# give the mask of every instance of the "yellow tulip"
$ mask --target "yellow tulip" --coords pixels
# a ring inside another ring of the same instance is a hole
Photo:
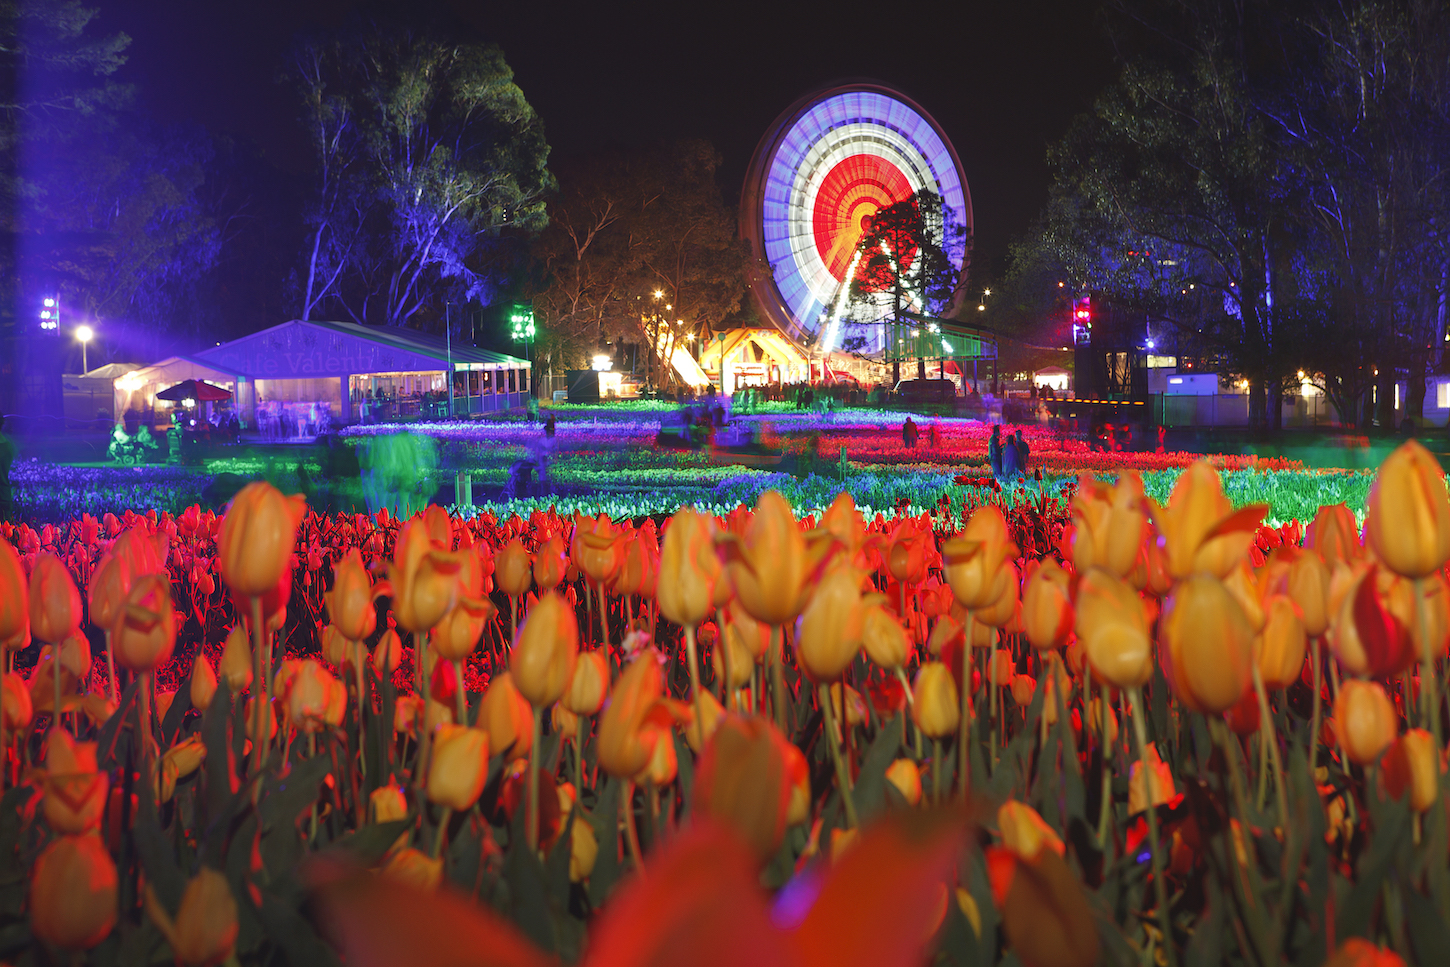
[[[414,848],[409,847],[395,852],[382,867],[382,873],[385,877],[422,892],[432,892],[438,888],[442,881],[443,863],[442,858],[431,858],[426,854]]]
[[[894,670],[902,667],[910,655],[911,643],[897,618],[878,603],[865,608],[862,626],[862,647],[870,659],[880,667],[887,670]],[[747,681],[749,667],[745,669]]]
[[[1004,846],[1020,859],[1028,861],[1034,860],[1042,850],[1049,849],[1061,856],[1065,854],[1065,845],[1059,836],[1032,807],[1018,801],[1010,799],[998,808],[997,819]]]
[[[801,618],[800,632],[795,642],[796,656],[803,671],[815,682],[835,682],[851,664],[861,647],[864,623],[864,611],[860,591],[861,575],[853,568],[843,563],[829,569],[816,588]]]
[[[399,533],[395,547],[393,560],[388,569],[393,599],[393,611],[399,625],[417,634],[428,631],[442,619],[455,604],[460,594],[459,579],[464,557],[471,551],[452,552],[443,550],[432,542],[424,521],[415,519],[404,524]]]
[[[528,702],[519,692],[509,672],[502,672],[493,677],[485,691],[477,718],[478,726],[488,733],[490,751],[495,754],[504,754],[512,759],[527,757],[532,747],[532,710]]]
[[[1204,460],[1198,460],[1179,476],[1166,507],[1148,506],[1162,533],[1167,552],[1168,571],[1174,578],[1182,579],[1197,572],[1205,572],[1221,578],[1245,558],[1255,538],[1257,525],[1267,510],[1266,505],[1248,505],[1236,512],[1223,494],[1218,474]]]
[[[1321,554],[1311,549],[1306,549],[1292,558],[1283,579],[1283,591],[1299,606],[1306,634],[1315,637],[1322,635],[1327,630],[1331,613],[1329,604],[1330,572]]]
[[[801,530],[786,499],[776,491],[766,491],[760,496],[742,537],[726,532],[716,537],[727,556],[730,579],[739,603],[755,619],[768,625],[784,625],[793,621],[805,605],[812,589],[811,583],[829,551],[833,540],[827,531],[813,530],[809,539]]]
[[[1032,572],[1025,584],[1022,601],[1023,629],[1029,642],[1042,651],[1062,648],[1073,628],[1075,615],[1071,597],[1071,577],[1050,557]]]
[[[1264,608],[1266,618],[1263,630],[1259,635],[1256,659],[1264,685],[1270,689],[1288,688],[1300,675],[1307,652],[1307,636],[1298,606],[1286,596],[1275,594],[1268,599]]]
[[[885,776],[888,782],[898,791],[909,806],[915,806],[920,803],[922,796],[922,786],[920,770],[916,763],[909,759],[895,759],[887,768]]]
[[[1339,741],[1350,761],[1362,766],[1373,764],[1397,737],[1398,721],[1394,706],[1379,684],[1351,678],[1344,682],[1334,703],[1334,720]]]
[[[224,582],[238,595],[259,598],[274,590],[287,570],[294,547],[296,531],[306,513],[306,502],[300,495],[286,497],[268,482],[258,481],[247,485],[234,497],[221,523],[217,541],[217,550]]]
[[[1074,566],[1080,574],[1096,566],[1121,579],[1126,578],[1137,563],[1148,524],[1144,509],[1143,485],[1136,472],[1130,470],[1121,472],[1117,483],[1111,487],[1084,473],[1072,501],[1073,531],[1072,552]]]
[[[1381,465],[1367,500],[1365,529],[1368,542],[1388,568],[1406,578],[1422,578],[1440,570],[1450,558],[1450,494],[1447,490],[1445,474],[1436,458],[1417,441],[1409,440],[1397,448]]]
[[[174,922],[148,885],[146,889],[146,911],[170,944],[178,962],[189,967],[213,967],[226,961],[232,955],[239,929],[237,905],[225,875],[209,867],[204,867],[186,884]]]
[[[913,684],[914,701],[910,707],[912,720],[926,737],[938,739],[955,735],[959,725],[961,712],[958,689],[950,669],[941,662],[928,662],[921,665]]]
[[[622,563],[621,531],[606,514],[601,513],[595,518],[588,518],[576,513],[574,536],[571,546],[571,559],[594,585],[606,585],[612,582]]]
[[[433,739],[432,755],[427,778],[426,793],[430,801],[457,811],[469,810],[481,794],[487,776],[489,759],[489,735],[485,730],[457,725],[445,725],[440,727]]]
[[[219,677],[227,681],[231,695],[236,696],[250,685],[253,677],[250,641],[245,626],[239,622],[228,635],[218,666]]]
[[[1075,624],[1076,631],[1088,662],[1098,677],[1118,688],[1140,688],[1153,677],[1152,643],[1141,597],[1124,581],[1103,570],[1094,568],[1083,577],[1078,591]]]
[[[35,861],[31,869],[29,900],[31,930],[38,939],[62,950],[78,951],[94,947],[110,933],[117,919],[117,870],[98,833],[60,836],[50,842]]]
[[[699,625],[714,609],[714,587],[722,569],[713,544],[710,527],[711,518],[686,506],[675,513],[666,528],[657,584],[657,596],[661,615],[682,626]]]
[[[705,747],[696,767],[692,809],[699,815],[720,821],[740,833],[758,862],[763,863],[774,856],[784,838],[791,790],[786,762],[782,750],[784,742],[771,724],[760,717],[725,716]]]
[[[495,561],[495,579],[499,589],[512,597],[520,597],[529,590],[532,577],[532,561],[520,538],[514,537],[498,554]]]
[[[519,692],[536,708],[542,708],[559,700],[570,686],[578,657],[579,631],[574,611],[557,592],[550,591],[533,606],[519,631],[510,659],[510,669]]]
[[[32,634],[42,642],[59,643],[80,625],[82,612],[80,594],[67,568],[56,555],[48,551],[42,551],[36,556],[29,579],[29,623]]]
[[[610,675],[607,657],[602,650],[590,650],[579,653],[568,688],[560,700],[560,704],[571,713],[583,716],[597,714],[608,694]]]
[[[1175,694],[1191,709],[1205,713],[1220,713],[1236,706],[1251,685],[1253,632],[1240,606],[1220,582],[1203,573],[1181,582],[1166,602],[1162,622],[1160,656],[1166,677]]]
[[[988,504],[975,511],[959,536],[945,542],[942,549],[945,572],[955,598],[962,606],[969,609],[984,608],[994,603],[1003,591],[999,583],[1003,567],[1019,553],[1011,541],[1005,518],[996,504]]]
[[[1129,794],[1129,816],[1134,815],[1167,803],[1177,794],[1170,767],[1162,761],[1155,745],[1150,743],[1145,746],[1143,759],[1132,764],[1130,771]]]
[[[1381,761],[1383,779],[1387,790],[1392,798],[1401,798],[1408,790],[1412,809],[1417,812],[1426,812],[1438,798],[1441,757],[1437,752],[1432,735],[1424,729],[1411,729],[1392,743]]]
[[[333,625],[346,640],[355,641],[367,639],[376,628],[375,598],[387,588],[376,591],[363,564],[359,548],[353,548],[335,565],[333,588],[325,596],[329,616]]]

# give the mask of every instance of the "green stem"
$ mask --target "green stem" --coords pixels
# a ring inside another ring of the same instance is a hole
[[[772,626],[770,636],[769,672],[771,681],[773,713],[777,726],[783,733],[787,732],[786,723],[786,701],[783,677],[781,652],[784,645],[784,629],[776,626]],[[781,641],[777,642],[777,631],[781,632]]]
[[[107,629],[105,633],[108,680],[108,693],[110,701],[115,706],[119,701],[114,659],[114,655],[111,646],[111,632]]]
[[[958,784],[964,800],[967,796],[970,788],[968,747],[970,738],[971,687],[971,661],[974,633],[974,616],[968,611],[965,625],[960,690],[960,712],[958,742]]]
[[[933,802],[939,804],[942,798],[942,769],[941,746],[939,739],[932,738],[932,747]],[[920,735],[918,730],[918,740]]]
[[[1176,967],[1176,955],[1166,883],[1163,876],[1156,808],[1152,802],[1152,782],[1149,774],[1151,767],[1145,756],[1147,741],[1141,690],[1135,687],[1128,691],[1131,704],[1138,759],[1141,764],[1147,801],[1146,811],[1149,830],[1149,844],[1151,868],[1154,884],[1159,923],[1168,967]]]
[[[263,605],[260,597],[251,597],[250,603],[253,645],[253,730],[251,774],[255,777],[261,773],[263,758],[263,749],[267,740],[263,717],[266,711],[267,696],[262,666],[262,637]],[[260,794],[260,782],[254,785],[254,796]]]
[[[1322,705],[1321,691],[1323,686],[1320,646],[1319,640],[1316,636],[1310,643],[1313,680],[1313,690],[1311,728],[1309,740],[1309,756],[1308,761],[1310,776],[1314,775],[1317,758],[1317,749],[1321,727]]]
[[[1273,721],[1265,687],[1257,663],[1254,663],[1252,675],[1261,717],[1261,741],[1267,745],[1268,759],[1273,771],[1280,825],[1286,836],[1289,830],[1287,800],[1282,764]]]
[[[633,800],[635,787],[633,782],[626,782],[621,801],[621,810],[625,826],[626,843],[632,860],[639,875],[643,875],[645,869],[640,848],[634,812]]]
[[[849,774],[845,761],[841,754],[837,737],[829,685],[822,683],[818,687],[829,748],[832,756],[849,828],[854,829],[858,827],[858,818],[853,798]]]
[[[529,758],[528,787],[528,807],[526,833],[528,845],[531,850],[537,850],[539,837],[539,793],[538,789],[539,755],[539,747],[541,743],[542,721],[542,709],[534,708],[532,719],[532,741]]]
[[[688,668],[690,679],[692,701],[694,706],[697,736],[701,750],[703,750],[706,739],[702,699],[701,700],[696,635],[696,628],[692,623],[684,627]]]
[[[429,857],[435,859],[439,856],[447,827],[451,819],[452,811],[451,807],[443,806],[440,819],[430,850]]]
[[[1100,848],[1105,848],[1107,839],[1111,802],[1111,763],[1113,750],[1109,741],[1110,713],[1107,684],[1102,684],[1100,688],[1101,721],[1100,726],[1099,747],[1101,751],[1102,767],[1102,790],[1100,812],[1097,830],[1097,840]]]
[[[1420,645],[1422,666],[1420,688],[1422,716],[1430,721],[1426,727],[1432,731],[1436,749],[1443,748],[1441,721],[1439,713],[1439,699],[1433,655],[1429,634],[1429,627],[1425,602],[1425,579],[1419,577],[1415,582],[1417,620],[1420,630]]]
[[[575,791],[576,801],[582,801],[583,787],[583,755],[586,736],[585,731],[586,716],[579,714],[576,718],[576,732],[574,761],[575,783]]]
[[[609,644],[607,621],[607,611],[603,583],[596,584],[596,591],[598,600],[601,637],[606,654],[608,654]]]

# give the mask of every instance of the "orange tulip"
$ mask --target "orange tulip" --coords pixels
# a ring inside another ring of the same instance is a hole
[[[73,630],[79,627],[82,613],[80,596],[74,581],[62,561],[50,551],[42,551],[36,558],[29,578],[29,621],[32,634],[43,642],[58,643],[65,639]]]
[[[674,514],[666,531],[660,560],[657,594],[661,615],[681,626],[699,625],[714,609],[714,588],[722,569],[714,547],[710,529],[710,517],[685,506]]]
[[[510,669],[519,692],[536,708],[542,708],[560,699],[571,684],[578,656],[579,631],[574,611],[557,592],[550,591],[533,607],[519,631],[510,660]]]
[[[13,734],[29,727],[33,719],[34,709],[30,690],[22,676],[17,672],[8,672],[0,680],[0,694],[3,698],[4,727],[7,733]]]
[[[1299,606],[1306,634],[1315,637],[1322,635],[1327,630],[1331,613],[1329,605],[1330,572],[1319,552],[1307,549],[1301,553],[1293,555],[1283,579],[1283,591]]]
[[[490,745],[488,732],[478,728],[469,728],[458,725],[442,725],[434,737],[431,760],[428,771],[426,793],[430,801],[457,811],[469,810],[481,794],[488,771]]]
[[[1306,528],[1304,544],[1305,549],[1316,551],[1323,559],[1327,567],[1332,571],[1336,564],[1352,564],[1364,555],[1354,514],[1344,503],[1320,506],[1313,520]]]
[[[334,581],[332,590],[325,595],[328,613],[333,625],[346,640],[358,641],[368,638],[376,628],[375,598],[388,591],[386,587],[375,589],[362,562],[360,551],[354,546],[334,568]]]
[[[862,647],[869,658],[881,668],[891,670],[902,668],[911,653],[911,643],[900,623],[885,607],[875,604],[865,608],[862,623]],[[745,678],[748,682],[749,665],[745,669]]]
[[[1220,578],[1226,576],[1246,555],[1255,538],[1255,530],[1267,509],[1266,505],[1248,505],[1235,512],[1223,493],[1218,475],[1205,461],[1198,460],[1182,473],[1174,487],[1166,507],[1156,507],[1150,503],[1150,510],[1162,533],[1167,552],[1168,571],[1175,578],[1181,579],[1197,572],[1205,572]]]
[[[91,578],[87,593],[90,622],[98,627],[108,629],[114,622],[118,610],[122,607],[133,578],[128,556],[107,552],[102,558]],[[4,639],[3,628],[0,628],[0,639]]]
[[[17,650],[28,644],[30,619],[28,582],[19,557],[9,542],[0,538],[0,645],[9,650]],[[25,641],[13,644],[23,637]]]
[[[601,708],[608,693],[610,674],[606,655],[597,649],[579,653],[568,688],[559,702],[567,710],[576,715],[594,715]]]
[[[545,591],[555,589],[563,580],[568,567],[567,551],[561,536],[554,534],[538,548],[533,564],[533,578],[538,587]]]
[[[690,714],[686,706],[663,697],[663,679],[659,654],[651,647],[640,651],[615,684],[609,703],[600,719],[598,734],[598,761],[601,768],[618,777],[632,779],[650,769],[656,785],[661,776],[669,771],[669,763],[673,761],[673,742],[668,731],[671,725],[688,720]]]
[[[976,510],[959,536],[945,542],[942,548],[946,576],[957,601],[967,609],[983,608],[993,604],[1003,591],[999,583],[1004,565],[1018,555],[1017,547],[1011,542],[1005,518],[996,504],[988,504]]]
[[[422,520],[415,519],[404,524],[398,535],[392,563],[388,566],[389,580],[393,596],[393,611],[399,625],[417,634],[430,630],[453,608],[460,594],[459,579],[464,557],[471,553],[467,550],[456,552],[445,551],[433,543]]]
[[[740,605],[756,620],[769,625],[784,625],[793,621],[805,605],[813,588],[811,583],[834,542],[827,531],[812,530],[809,537],[802,532],[785,498],[775,491],[762,492],[742,537],[726,531],[715,538],[727,556],[730,579]]]
[[[533,746],[532,710],[527,700],[519,693],[510,672],[502,672],[493,677],[485,691],[477,718],[478,726],[488,732],[489,748],[493,754],[505,754],[510,760],[526,757]]]
[[[922,786],[920,769],[915,762],[909,759],[901,758],[893,761],[887,769],[885,776],[887,780],[901,795],[906,804],[913,807],[919,805],[922,797]]]
[[[382,634],[374,651],[373,658],[374,667],[383,675],[390,676],[394,673],[401,663],[401,653],[402,649],[400,637],[394,629],[390,628]]]
[[[1160,658],[1167,679],[1175,694],[1191,709],[1205,713],[1220,713],[1235,706],[1252,684],[1253,632],[1241,608],[1220,582],[1205,574],[1198,574],[1180,583],[1166,602],[1162,622]]]
[[[1353,762],[1362,766],[1374,763],[1396,738],[1398,723],[1394,706],[1379,684],[1351,678],[1344,682],[1334,703],[1334,718],[1339,741],[1347,757]]]
[[[1075,627],[1087,660],[1098,677],[1118,688],[1140,688],[1152,678],[1153,668],[1152,644],[1142,599],[1127,583],[1096,567],[1085,575],[1078,590]]]
[[[56,832],[65,835],[76,835],[92,830],[98,826],[105,808],[109,784],[108,774],[97,770],[96,742],[76,743],[63,728],[52,728],[47,735],[46,746],[43,810],[48,825]]]
[[[110,933],[117,919],[117,869],[98,834],[90,833],[84,835],[56,837],[41,853],[32,866],[29,897],[31,929],[37,938],[63,950],[77,951],[94,947]]]
[[[1116,484],[1111,487],[1084,473],[1072,501],[1073,526],[1072,551],[1073,564],[1080,574],[1096,566],[1119,578],[1126,578],[1137,563],[1148,524],[1144,509],[1143,485],[1136,472],[1129,470],[1121,473]]]
[[[1286,596],[1277,594],[1270,597],[1264,607],[1266,618],[1263,630],[1259,636],[1256,659],[1264,685],[1270,689],[1285,689],[1300,677],[1307,651],[1307,636],[1298,606]]]
[[[849,557],[854,558],[866,541],[866,529],[860,513],[848,491],[842,491],[834,499],[822,516],[819,526],[831,534],[842,547],[846,549]]]
[[[520,597],[529,590],[532,577],[532,561],[521,540],[515,537],[499,552],[495,560],[495,579],[499,590],[512,597]]]
[[[621,532],[607,514],[600,513],[596,518],[587,518],[576,513],[574,537],[571,545],[570,558],[585,574],[594,585],[609,584],[622,564],[622,548],[620,544]]]
[[[442,858],[431,858],[426,854],[414,848],[409,847],[395,852],[383,866],[381,872],[387,878],[421,892],[432,892],[438,888],[442,881],[443,863]]]
[[[800,632],[795,642],[796,656],[803,671],[815,682],[833,682],[839,679],[861,648],[865,615],[860,593],[861,575],[848,565],[842,563],[829,569],[816,588],[801,618]]]
[[[931,552],[935,550],[932,532],[919,530],[913,518],[907,518],[898,523],[889,539],[885,557],[887,571],[896,581],[911,584],[919,584],[926,579]]]
[[[173,921],[148,884],[146,891],[146,911],[171,946],[178,962],[189,967],[213,967],[231,958],[239,930],[237,905],[227,880],[223,874],[209,867],[204,867],[186,883],[177,914]]]
[[[295,727],[305,733],[314,733],[321,730],[328,722],[330,707],[336,700],[335,689],[339,683],[314,659],[306,659],[299,664],[290,678],[284,682],[280,674],[276,680],[276,691],[285,701],[287,719]]]
[[[1065,845],[1061,839],[1036,811],[1024,803],[1010,799],[998,808],[997,819],[1004,846],[1020,859],[1033,861],[1043,849],[1049,849],[1061,856],[1065,854]]]
[[[1100,943],[1092,908],[1087,901],[1081,882],[1055,850],[1042,850],[1032,861],[1014,857],[1007,861],[1006,880],[1000,902],[1004,932],[1017,958],[1028,967],[1091,967],[1098,962]]]
[[[1422,578],[1440,570],[1450,558],[1450,493],[1447,489],[1445,474],[1436,458],[1417,441],[1409,440],[1402,444],[1381,464],[1367,501],[1365,528],[1367,540],[1382,562],[1394,572],[1408,578]]]
[[[218,555],[224,581],[237,595],[258,598],[275,589],[288,569],[298,527],[306,513],[306,502],[300,495],[285,497],[269,483],[258,481],[247,485],[234,497],[222,521],[217,542]]]
[[[117,663],[133,671],[148,671],[171,658],[176,636],[175,615],[171,599],[169,577],[161,574],[146,574],[133,584],[111,630],[111,647]]]
[[[1176,791],[1170,767],[1161,760],[1155,744],[1145,744],[1143,759],[1132,764],[1130,771],[1129,796],[1129,816],[1136,815],[1150,808],[1165,804],[1174,798]]]
[[[218,666],[219,676],[228,682],[230,692],[234,697],[249,686],[253,678],[251,648],[245,625],[239,623],[228,634]]]
[[[1440,760],[1431,734],[1423,729],[1411,729],[1394,741],[1385,753],[1381,762],[1383,779],[1390,796],[1397,799],[1409,792],[1412,809],[1417,812],[1425,812],[1438,798],[1438,783]]]
[[[1374,564],[1356,569],[1358,573],[1342,592],[1329,629],[1328,640],[1335,657],[1347,672],[1357,675],[1390,676],[1398,674],[1413,664],[1415,656],[1411,628],[1415,621],[1414,587],[1412,582]]]
[[[915,700],[910,709],[912,720],[926,737],[937,739],[955,735],[959,725],[961,712],[958,688],[950,669],[945,664],[938,662],[927,662],[921,666],[914,681],[912,690]]]
[[[696,765],[693,808],[698,815],[718,820],[734,828],[750,847],[757,861],[763,863],[775,855],[785,835],[791,788],[782,747],[785,741],[768,722],[761,718],[726,715],[707,744]]]
[[[1049,650],[1061,648],[1072,631],[1075,619],[1075,615],[1071,599],[1071,577],[1050,556],[1027,577],[1022,597],[1023,629],[1029,641],[1038,649]]]

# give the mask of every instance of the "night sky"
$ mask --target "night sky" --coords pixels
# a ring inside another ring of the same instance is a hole
[[[765,128],[799,95],[828,81],[865,76],[898,87],[935,117],[961,156],[973,199],[979,264],[993,265],[1036,215],[1047,195],[1045,150],[1111,75],[1109,49],[1087,0],[960,0],[956,2],[637,4],[494,3],[438,0],[441,13],[503,48],[524,93],[545,121],[549,140],[556,150],[575,154],[605,144],[696,137],[714,141],[725,159],[720,181],[728,202],[735,203],[752,152]],[[137,84],[141,109],[164,121],[193,121],[256,143],[282,168],[301,169],[307,162],[292,91],[275,80],[297,32],[341,24],[359,3],[342,0],[252,0],[243,4],[191,0],[89,0],[102,9],[98,30],[123,30],[133,38],[122,79]]]

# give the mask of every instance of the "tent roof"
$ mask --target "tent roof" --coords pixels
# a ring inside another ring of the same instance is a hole
[[[251,378],[272,379],[334,377],[352,374],[444,370],[451,361],[456,368],[471,369],[527,368],[530,364],[523,359],[467,345],[452,344],[434,335],[396,327],[366,326],[345,322],[292,320],[197,353],[198,359]]]

